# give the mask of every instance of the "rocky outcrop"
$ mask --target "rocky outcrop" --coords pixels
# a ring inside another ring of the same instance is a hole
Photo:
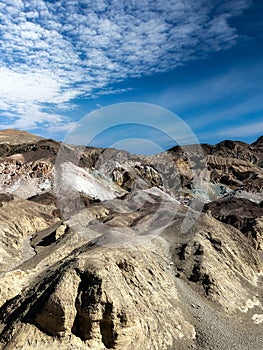
[[[107,176],[111,178],[117,185],[128,191],[130,191],[135,188],[147,188],[155,186],[163,187],[161,186],[163,185],[161,176],[157,169],[151,164],[147,158],[143,159],[135,155],[131,155],[127,152],[113,149],[107,149],[102,153],[97,161],[94,165],[95,169]]]
[[[227,158],[236,159],[242,160],[259,166],[262,160],[263,155],[263,151],[261,142],[261,138],[258,138],[258,140],[250,145],[243,142],[238,141],[226,140],[219,143],[213,146],[207,146],[206,153],[219,157]]]
[[[207,172],[200,173],[202,180],[210,182],[214,184],[221,184],[232,190],[242,190],[261,193],[263,189],[263,155],[262,138],[259,138],[258,140],[250,145],[243,142],[227,140],[219,143],[213,146],[206,144],[201,145],[202,147],[203,156],[199,155],[200,161],[206,160],[207,167],[206,168]],[[187,156],[191,152],[187,149],[190,146],[180,147],[177,146],[168,151],[176,158],[180,160],[181,164],[178,168],[184,180],[189,185],[189,176],[191,168],[188,164],[191,157]]]
[[[51,349],[59,348],[66,349],[71,348],[90,349],[138,349],[143,347],[155,349],[165,349],[172,348],[184,338],[185,341],[193,339],[195,335],[194,327],[185,319],[180,307],[180,302],[175,289],[173,278],[165,273],[165,266],[162,261],[146,250],[107,251],[103,248],[86,247],[84,252],[79,251],[57,266],[52,266],[49,273],[47,272],[43,280],[24,291],[21,296],[14,298],[0,309],[1,317],[8,325],[8,329],[4,329],[0,340],[5,343],[7,349],[16,348],[29,349],[31,344],[38,346],[42,344]]]
[[[23,156],[19,157],[16,154],[16,157],[9,157],[0,163],[0,191],[12,193],[19,196],[23,198],[27,198],[32,195],[43,192],[47,192],[51,190],[54,179],[54,170],[53,165],[45,161],[23,162]]]
[[[226,197],[216,201],[205,204],[204,211],[208,213],[218,220],[227,224],[229,224],[235,227],[245,234],[250,239],[252,244],[258,249],[262,249],[262,238],[263,231],[261,234],[259,230],[254,228],[259,224],[257,219],[263,218],[263,208],[261,205],[244,198],[237,198],[230,196],[231,197]]]

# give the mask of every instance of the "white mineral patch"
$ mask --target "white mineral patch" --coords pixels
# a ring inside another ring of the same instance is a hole
[[[39,184],[39,186],[38,186],[41,191],[50,191],[52,187],[51,181],[47,179],[45,181]]]
[[[253,322],[256,324],[258,324],[263,323],[263,314],[254,314],[252,317]]]
[[[240,307],[240,310],[243,312],[248,312],[248,310],[254,308],[256,306],[260,306],[260,301],[256,298],[255,297],[252,299],[248,299],[245,304],[244,306]]]
[[[69,162],[67,162],[62,164],[62,174],[61,183],[70,187],[77,192],[81,192],[93,198],[101,200],[101,201],[106,200],[114,199],[118,194],[116,186],[105,180],[101,178],[97,178],[91,174],[87,171]]]

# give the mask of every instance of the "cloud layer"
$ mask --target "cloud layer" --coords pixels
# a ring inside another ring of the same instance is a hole
[[[168,71],[189,61],[207,56],[211,52],[227,49],[235,44],[237,37],[235,30],[228,23],[229,18],[240,14],[252,2],[248,0],[216,1],[204,0],[102,0],[95,1],[85,0],[45,0],[6,0],[0,2],[0,115],[5,116],[9,127],[18,127],[30,129],[45,125],[53,129],[61,127],[65,129],[71,125],[63,115],[63,110],[71,107],[71,101],[78,97],[91,97],[111,91],[112,84],[130,78]]]

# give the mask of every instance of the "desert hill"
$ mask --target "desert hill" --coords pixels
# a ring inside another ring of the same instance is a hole
[[[236,141],[224,141],[214,145],[175,147],[168,151],[154,156],[132,155],[122,150],[66,145],[19,131],[8,130],[0,132],[0,318],[0,349],[115,349],[184,350],[188,349],[261,350],[263,342],[262,330],[263,316],[263,275],[262,264],[263,232],[263,148],[262,137],[250,145]]]

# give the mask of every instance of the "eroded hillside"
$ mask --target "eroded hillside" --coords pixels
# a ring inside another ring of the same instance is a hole
[[[262,194],[263,175],[262,162],[263,147],[261,138],[251,145],[227,140],[214,146],[204,145],[194,154],[194,147],[176,147],[165,153],[149,157],[132,155],[124,151],[70,146],[15,131],[0,132],[0,224],[1,274],[0,307],[1,331],[0,339],[1,349],[150,349],[239,349],[262,349],[263,298],[262,287],[262,261],[261,257],[263,229]]]

